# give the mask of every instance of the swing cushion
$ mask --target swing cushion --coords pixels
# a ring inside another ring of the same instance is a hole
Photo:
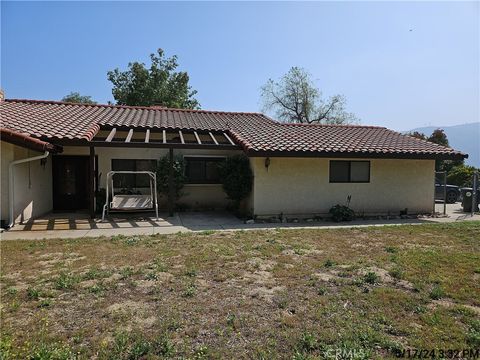
[[[136,210],[153,209],[153,203],[151,195],[115,195],[112,200],[109,207],[113,210]]]

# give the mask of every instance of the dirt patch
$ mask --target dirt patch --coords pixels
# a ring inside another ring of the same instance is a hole
[[[157,281],[153,280],[140,280],[136,282],[136,286],[141,289],[148,290],[153,288],[157,285]]]
[[[335,279],[338,279],[338,276],[332,274],[327,272],[317,272],[312,275],[322,281],[328,282]]]
[[[275,286],[270,288],[263,286],[259,287],[255,287],[254,289],[250,290],[248,294],[252,297],[254,298],[258,298],[266,301],[272,303],[275,295],[278,292],[285,290],[285,286]]]
[[[80,287],[85,288],[89,288],[95,285],[96,284],[96,280],[86,280],[79,283]]]
[[[252,269],[257,269],[261,271],[268,271],[272,270],[277,263],[276,261],[270,260],[266,260],[261,258],[255,257],[248,259],[246,262],[249,268]]]
[[[113,305],[108,306],[106,310],[110,313],[121,312],[133,312],[133,313],[137,312],[142,311],[146,308],[146,304],[143,302],[138,302],[130,300],[125,300],[127,301],[111,304]]]
[[[391,284],[397,287],[412,291],[414,289],[414,285],[406,280],[396,279],[391,276],[387,270],[373,266],[363,269],[359,270],[359,275],[363,276],[370,272],[372,272],[376,274],[380,280],[381,283],[387,284]]]
[[[274,284],[275,282],[271,273],[267,271],[256,271],[252,273],[250,272],[245,272],[242,277],[242,279],[248,282],[258,284]]]
[[[451,307],[459,306],[464,307],[472,311],[478,315],[480,315],[480,307],[471,305],[461,304],[454,303],[452,300],[446,299],[442,299],[440,300],[433,300],[428,306],[429,308],[434,309],[438,306],[440,306],[448,308],[453,308]]]

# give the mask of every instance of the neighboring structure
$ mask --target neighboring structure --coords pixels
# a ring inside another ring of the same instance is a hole
[[[155,167],[156,161],[167,153],[185,156],[189,181],[184,190],[184,196],[177,202],[183,207],[193,209],[225,208],[228,204],[216,170],[217,163],[227,156],[244,153],[249,157],[254,176],[252,193],[246,204],[250,214],[260,216],[308,216],[325,214],[334,204],[344,204],[348,195],[352,195],[350,205],[356,212],[368,214],[388,213],[396,214],[407,209],[409,213],[427,213],[432,211],[434,191],[434,159],[462,159],[468,156],[455,150],[394,132],[382,127],[347,125],[311,125],[278,123],[259,113],[247,113],[104,105],[77,104],[48,101],[24,100],[5,100],[0,102],[2,166],[1,203],[1,220],[12,222],[8,211],[12,196],[15,221],[24,221],[50,211],[75,211],[87,209],[93,214],[95,207],[95,191],[105,187],[106,172],[113,170],[149,170]],[[120,188],[134,188],[141,192],[147,186],[139,176],[122,176],[115,185]],[[11,165],[14,182],[14,195],[9,197],[8,167],[12,161],[36,156],[46,151],[46,158]],[[160,207],[173,209],[173,199],[162,198]]]

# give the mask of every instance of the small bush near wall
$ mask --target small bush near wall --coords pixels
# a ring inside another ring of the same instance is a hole
[[[330,209],[329,212],[331,215],[332,220],[336,222],[346,221],[350,221],[354,219],[355,215],[354,211],[350,208],[348,206],[342,205],[337,204]]]
[[[170,166],[169,155],[167,155],[159,159],[156,171],[157,181],[157,191],[164,195],[168,197],[169,189],[169,170]],[[173,172],[175,196],[178,200],[182,195],[182,190],[184,186],[186,181],[185,170],[185,162],[182,156],[175,156],[173,166],[174,170]]]
[[[250,166],[249,158],[244,155],[236,155],[229,157],[219,165],[219,170],[224,190],[230,200],[231,199],[234,203],[234,208],[238,211],[240,207],[240,202],[244,199],[248,197],[252,189],[252,181],[253,175]]]

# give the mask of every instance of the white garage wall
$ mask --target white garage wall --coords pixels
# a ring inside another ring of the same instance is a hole
[[[326,214],[331,207],[337,204],[345,204],[348,195],[352,195],[351,206],[357,213],[374,214],[380,214],[389,213],[398,215],[400,211],[407,208],[409,213],[427,213],[432,211],[434,192],[433,188],[434,178],[434,160],[372,159],[350,159],[354,160],[371,160],[371,181],[367,183],[329,183],[329,160],[340,160],[321,158],[277,158],[271,157],[268,171],[265,166],[265,158],[251,158],[251,162],[254,173],[254,198],[253,205],[255,214],[260,216],[286,214],[305,215],[314,214]]]

